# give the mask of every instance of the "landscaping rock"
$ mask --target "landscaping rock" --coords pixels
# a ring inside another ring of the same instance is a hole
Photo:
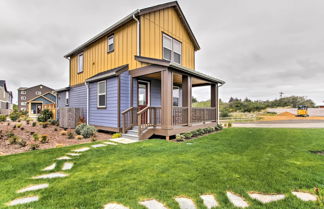
[[[144,206],[149,209],[167,209],[167,207],[166,207],[161,203],[154,199],[150,199],[152,200],[146,200],[138,203]]]
[[[213,195],[202,195],[200,196],[203,201],[204,205],[209,209],[216,207],[220,206],[219,205],[219,203],[218,203]]]
[[[303,201],[316,201],[317,199],[318,198],[314,195],[309,193],[303,192],[292,192],[293,196],[294,195],[299,199]]]
[[[231,192],[227,192],[226,194],[230,202],[236,207],[245,208],[249,206],[249,204],[241,197]]]
[[[80,156],[82,154],[78,153],[68,153],[65,155],[74,156]]]
[[[70,160],[73,159],[67,156],[63,156],[56,159],[59,160]]]
[[[269,195],[265,194],[253,193],[248,193],[249,196],[253,199],[255,199],[265,204],[265,203],[269,203],[275,201],[281,200],[285,198],[285,195],[281,194],[276,194],[272,195],[268,194]]]
[[[129,209],[129,208],[124,206],[120,204],[114,203],[110,203],[106,205],[105,204],[104,209]]]
[[[75,152],[84,152],[90,150],[90,148],[88,147],[84,147],[82,148],[81,148],[74,150],[71,151]]]
[[[108,146],[104,144],[96,144],[94,145],[90,145],[94,148],[103,147]]]
[[[37,201],[39,200],[39,197],[37,196],[31,196],[29,197],[19,198],[12,201],[6,204],[9,206],[12,206],[17,205],[24,204]]]
[[[182,197],[179,197],[174,199],[178,202],[180,209],[196,209],[196,207],[194,203],[191,199]]]
[[[55,169],[56,165],[56,163],[53,163],[53,164],[41,170],[44,171],[50,171]]]
[[[22,193],[32,191],[43,189],[47,188],[49,185],[50,184],[37,184],[39,185],[35,185],[29,186],[25,188],[18,190],[17,193]]]
[[[67,176],[68,176],[68,174],[62,173],[56,172],[58,173],[52,173],[36,176],[32,177],[32,179],[46,179],[59,178],[63,178]]]
[[[72,168],[74,164],[71,162],[65,162],[62,168],[62,170],[68,170],[72,169]]]

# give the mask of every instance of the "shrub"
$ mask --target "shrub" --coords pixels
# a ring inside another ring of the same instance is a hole
[[[49,141],[48,135],[41,135],[41,137],[40,142],[43,143],[48,143]]]
[[[34,144],[30,144],[30,150],[35,150],[39,149],[39,144],[33,143]]]
[[[92,143],[93,142],[97,141],[96,137],[93,136],[91,139]]]
[[[12,121],[17,121],[18,120],[20,116],[19,112],[14,111],[12,112],[11,112],[9,116]]]
[[[7,118],[7,116],[5,115],[0,115],[0,122],[5,122]]]
[[[52,119],[53,115],[52,111],[51,111],[48,109],[44,109],[44,111],[43,109],[37,119],[39,122],[46,122],[51,119]]]
[[[34,121],[32,124],[32,127],[35,127],[37,124],[38,123]]]
[[[218,130],[222,130],[223,128],[224,127],[220,124],[217,124],[215,128],[216,132]]]
[[[205,128],[203,129],[204,133],[205,134],[209,133],[209,128]]]
[[[232,123],[230,121],[227,125],[228,128],[231,128],[232,127]]]
[[[176,140],[179,141],[184,141],[185,137],[183,135],[179,134],[176,135]]]
[[[208,129],[210,134],[211,133],[215,131],[216,130],[212,127],[209,127]]]
[[[34,141],[38,141],[39,139],[39,135],[36,133],[35,133],[31,136],[33,136]]]
[[[6,135],[8,138],[13,137],[15,134],[12,132],[8,132]]]
[[[96,131],[96,128],[92,126],[88,126],[88,125],[86,126],[82,129],[81,134],[84,138],[88,138],[95,135]]]
[[[197,129],[198,135],[203,135],[204,134],[204,130],[202,129]]]
[[[113,139],[122,137],[122,134],[120,133],[116,133],[112,135],[112,137]]]
[[[8,139],[9,144],[17,144],[17,143],[19,139],[19,137],[15,135],[14,135],[9,138]]]
[[[68,131],[67,133],[68,139],[74,139],[74,135],[72,131]]]
[[[67,135],[67,131],[62,131],[61,130],[60,135],[65,136],[63,135]]]
[[[220,112],[220,117],[225,118],[230,116],[229,111],[226,109],[222,110]]]
[[[49,124],[48,122],[42,122],[42,126],[43,128],[47,128]]]
[[[17,123],[16,126],[17,128],[21,128],[22,126],[22,124],[21,123]]]
[[[200,135],[199,134],[197,130],[192,131],[190,132],[192,135],[192,137],[196,137]]]
[[[21,147],[25,147],[27,144],[28,143],[24,140],[20,138],[17,140],[17,145],[18,143]]]
[[[76,128],[75,131],[75,132],[77,135],[81,135],[81,132],[84,128],[85,127],[88,125],[84,123],[79,124]]]
[[[192,138],[193,134],[192,136],[192,133],[188,132],[190,133],[186,133],[182,134],[185,138],[185,139],[189,139]]]
[[[83,136],[82,135],[78,135],[77,134],[76,139],[81,140],[83,139]]]
[[[58,120],[50,119],[48,122],[51,124],[49,125],[58,126],[59,124]]]

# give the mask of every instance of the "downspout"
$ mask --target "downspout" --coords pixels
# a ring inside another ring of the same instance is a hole
[[[58,92],[56,92],[56,121],[58,118],[58,107],[59,109],[58,104]]]
[[[133,18],[137,23],[137,54],[135,55],[140,56],[140,22],[135,16],[136,13],[137,15],[140,11],[139,9],[133,14]]]
[[[86,98],[88,98],[86,100],[87,102],[86,105],[87,103],[86,108],[86,122],[88,126],[89,124],[89,85],[86,81],[85,83],[87,90]]]

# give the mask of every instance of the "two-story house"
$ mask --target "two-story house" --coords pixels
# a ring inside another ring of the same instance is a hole
[[[7,88],[6,81],[4,80],[0,80],[0,114],[8,115],[12,111],[13,105],[12,107],[12,102],[13,98],[12,93],[10,90],[9,92]]]
[[[195,53],[200,47],[178,3],[173,2],[137,10],[133,12],[113,25],[65,55],[65,58],[69,60],[69,87],[58,90],[58,107],[77,107],[83,109],[83,114],[88,124],[93,125],[99,128],[116,132],[128,132],[125,136],[143,139],[148,138],[154,134],[164,136],[168,139],[172,135],[203,127],[214,126],[218,121],[218,87],[224,85],[224,81],[199,72],[195,68]],[[192,108],[192,88],[197,86],[211,86],[211,108]]]

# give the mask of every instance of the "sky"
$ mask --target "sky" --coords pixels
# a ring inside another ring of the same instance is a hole
[[[196,70],[214,76],[227,82],[220,89],[220,96],[223,100],[227,100],[231,97],[248,98],[255,100],[265,100],[279,98],[279,92],[283,92],[285,96],[293,95],[306,97],[313,100],[318,104],[324,104],[324,0],[219,0],[178,0],[180,5],[201,47],[200,51],[196,52]],[[155,5],[168,1],[154,0],[53,0],[0,0],[0,80],[6,80],[8,88],[14,93],[14,101],[17,100],[17,88],[43,84],[56,89],[68,86],[68,60],[62,58],[65,54],[113,24],[136,9]],[[210,99],[209,88],[194,88],[193,95],[200,100]]]

